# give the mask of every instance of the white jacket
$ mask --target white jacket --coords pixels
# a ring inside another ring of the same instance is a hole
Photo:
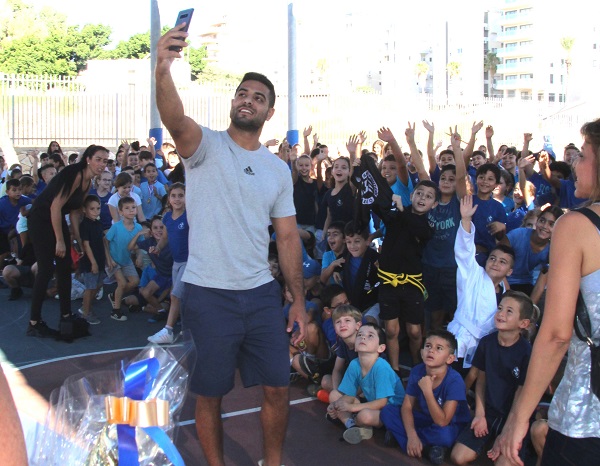
[[[470,367],[478,343],[481,338],[495,330],[494,316],[497,309],[495,286],[483,267],[476,262],[475,256],[476,252],[474,240],[475,234],[475,226],[471,222],[471,233],[466,232],[461,223],[458,228],[454,249],[457,265],[457,308],[453,319],[448,325],[448,330],[455,335],[458,343],[457,358],[464,358],[464,367]]]

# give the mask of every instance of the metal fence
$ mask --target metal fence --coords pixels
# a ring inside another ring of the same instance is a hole
[[[327,93],[301,95],[298,100],[298,121],[301,126],[312,125],[320,141],[343,152],[345,142],[350,134],[366,129],[369,143],[375,140],[377,128],[388,125],[401,141],[408,121],[417,123],[417,143],[425,144],[427,135],[420,122],[425,119],[436,124],[436,139],[448,143],[447,133],[450,126],[457,125],[460,133],[467,139],[473,122],[483,120],[485,125],[492,124],[495,130],[494,141],[521,146],[524,131],[534,133],[535,143],[542,144],[542,135],[551,135],[558,145],[579,141],[579,128],[584,122],[597,117],[594,110],[582,105],[571,110],[558,103],[485,98],[469,103],[456,96],[440,102],[426,95],[403,96],[357,93],[338,93],[333,90]],[[117,93],[104,90],[92,90],[76,78],[37,77],[0,75],[0,115],[4,124],[0,131],[5,131],[17,150],[32,147],[45,148],[51,140],[58,140],[63,148],[81,148],[93,143],[115,148],[123,140],[145,140],[149,130],[150,94],[130,86],[129,92]],[[203,125],[216,129],[225,129],[229,123],[229,112],[233,89],[207,84],[195,84],[179,91],[187,114]],[[283,139],[286,133],[288,104],[286,95],[277,95],[276,114],[265,126],[262,139]],[[477,144],[485,144],[485,136],[481,131]],[[165,141],[170,139],[165,130]]]

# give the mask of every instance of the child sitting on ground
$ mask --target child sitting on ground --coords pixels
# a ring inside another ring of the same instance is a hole
[[[371,438],[373,434],[373,427],[381,427],[380,412],[388,404],[397,410],[404,398],[404,390],[400,380],[387,361],[379,357],[385,350],[385,343],[386,339],[384,331],[376,324],[365,323],[359,330],[356,336],[356,350],[359,357],[351,362],[338,389],[330,393],[330,404],[327,409],[328,416],[334,419],[339,419],[346,428],[343,437],[348,443],[356,444],[365,439]],[[366,402],[362,402],[358,397],[359,388]]]
[[[102,223],[98,219],[100,214],[101,206],[99,198],[94,195],[88,195],[84,201],[83,205],[84,217],[79,227],[79,231],[82,243],[83,256],[79,259],[79,271],[82,275],[85,288],[82,305],[78,312],[92,325],[99,324],[100,320],[96,317],[91,308],[94,298],[102,287],[105,276],[105,265],[107,261],[108,252],[105,247],[104,240],[104,235]]]
[[[430,461],[435,464],[441,464],[444,459],[446,448],[450,448],[463,428],[470,422],[471,418],[466,399],[465,385],[459,374],[450,367],[455,358],[456,340],[452,334],[445,330],[436,330],[428,334],[422,354],[423,362],[412,369],[407,383],[405,399],[400,410],[394,406],[386,406],[381,413],[381,420],[389,433],[386,433],[386,443],[391,444],[393,441],[391,435],[399,444],[402,450],[412,457],[421,457],[426,449]]]
[[[168,244],[158,254],[148,254],[151,264],[143,269],[138,291],[140,292],[126,297],[123,302],[128,306],[130,312],[140,311],[142,306],[144,311],[154,314],[157,320],[163,316],[165,321],[167,316],[163,305],[168,306],[165,301],[169,295],[172,284],[172,274],[173,260],[170,248]],[[138,235],[148,232],[144,228],[130,242],[131,248],[136,247],[148,251],[156,246],[164,234],[165,227],[160,216],[154,216],[149,225],[149,238],[138,241]]]
[[[459,436],[451,454],[452,460],[456,465],[464,465],[476,460],[493,440],[499,435],[511,408],[513,400],[518,395],[524,382],[531,353],[531,344],[521,336],[521,331],[529,327],[534,315],[534,305],[530,297],[519,291],[509,290],[503,296],[495,316],[496,331],[482,338],[475,353],[472,371],[476,371],[477,375],[475,390],[475,416],[470,426],[464,429]]]

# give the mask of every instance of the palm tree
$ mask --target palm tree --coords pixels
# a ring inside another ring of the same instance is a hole
[[[562,37],[560,40],[561,47],[563,48],[566,53],[565,64],[566,65],[567,77],[566,92],[565,90],[564,100],[566,104],[568,87],[570,75],[570,70],[572,62],[571,57],[571,53],[575,40],[573,37]]]
[[[426,78],[429,71],[429,67],[426,62],[422,61],[421,61],[416,64],[415,69],[415,73],[421,89],[421,93],[423,93],[423,89],[424,87],[422,78]]]
[[[451,80],[456,77],[460,75],[461,68],[461,64],[460,62],[452,61],[447,64],[447,69],[449,77]]]
[[[497,71],[497,68],[500,63],[500,59],[497,56],[496,52],[488,52],[484,58],[484,70],[488,73],[489,87],[490,85],[489,96],[494,98],[494,78]]]

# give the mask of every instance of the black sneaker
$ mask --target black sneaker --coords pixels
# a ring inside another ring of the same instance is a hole
[[[129,312],[132,313],[137,313],[142,311],[142,307],[139,305],[129,305],[128,308]]]
[[[8,299],[9,301],[13,301],[18,299],[23,295],[23,291],[22,288],[18,287],[14,288],[11,288],[11,290],[10,295]]]
[[[25,335],[40,338],[47,338],[56,337],[58,333],[56,330],[49,328],[45,322],[40,320],[34,326],[29,322],[28,328]]]
[[[441,465],[444,461],[446,450],[444,447],[440,446],[433,446],[429,448],[428,457],[431,463],[435,465]]]
[[[124,315],[121,311],[117,309],[113,309],[112,313],[111,314],[111,318],[118,321],[125,321],[127,320],[127,316]]]

